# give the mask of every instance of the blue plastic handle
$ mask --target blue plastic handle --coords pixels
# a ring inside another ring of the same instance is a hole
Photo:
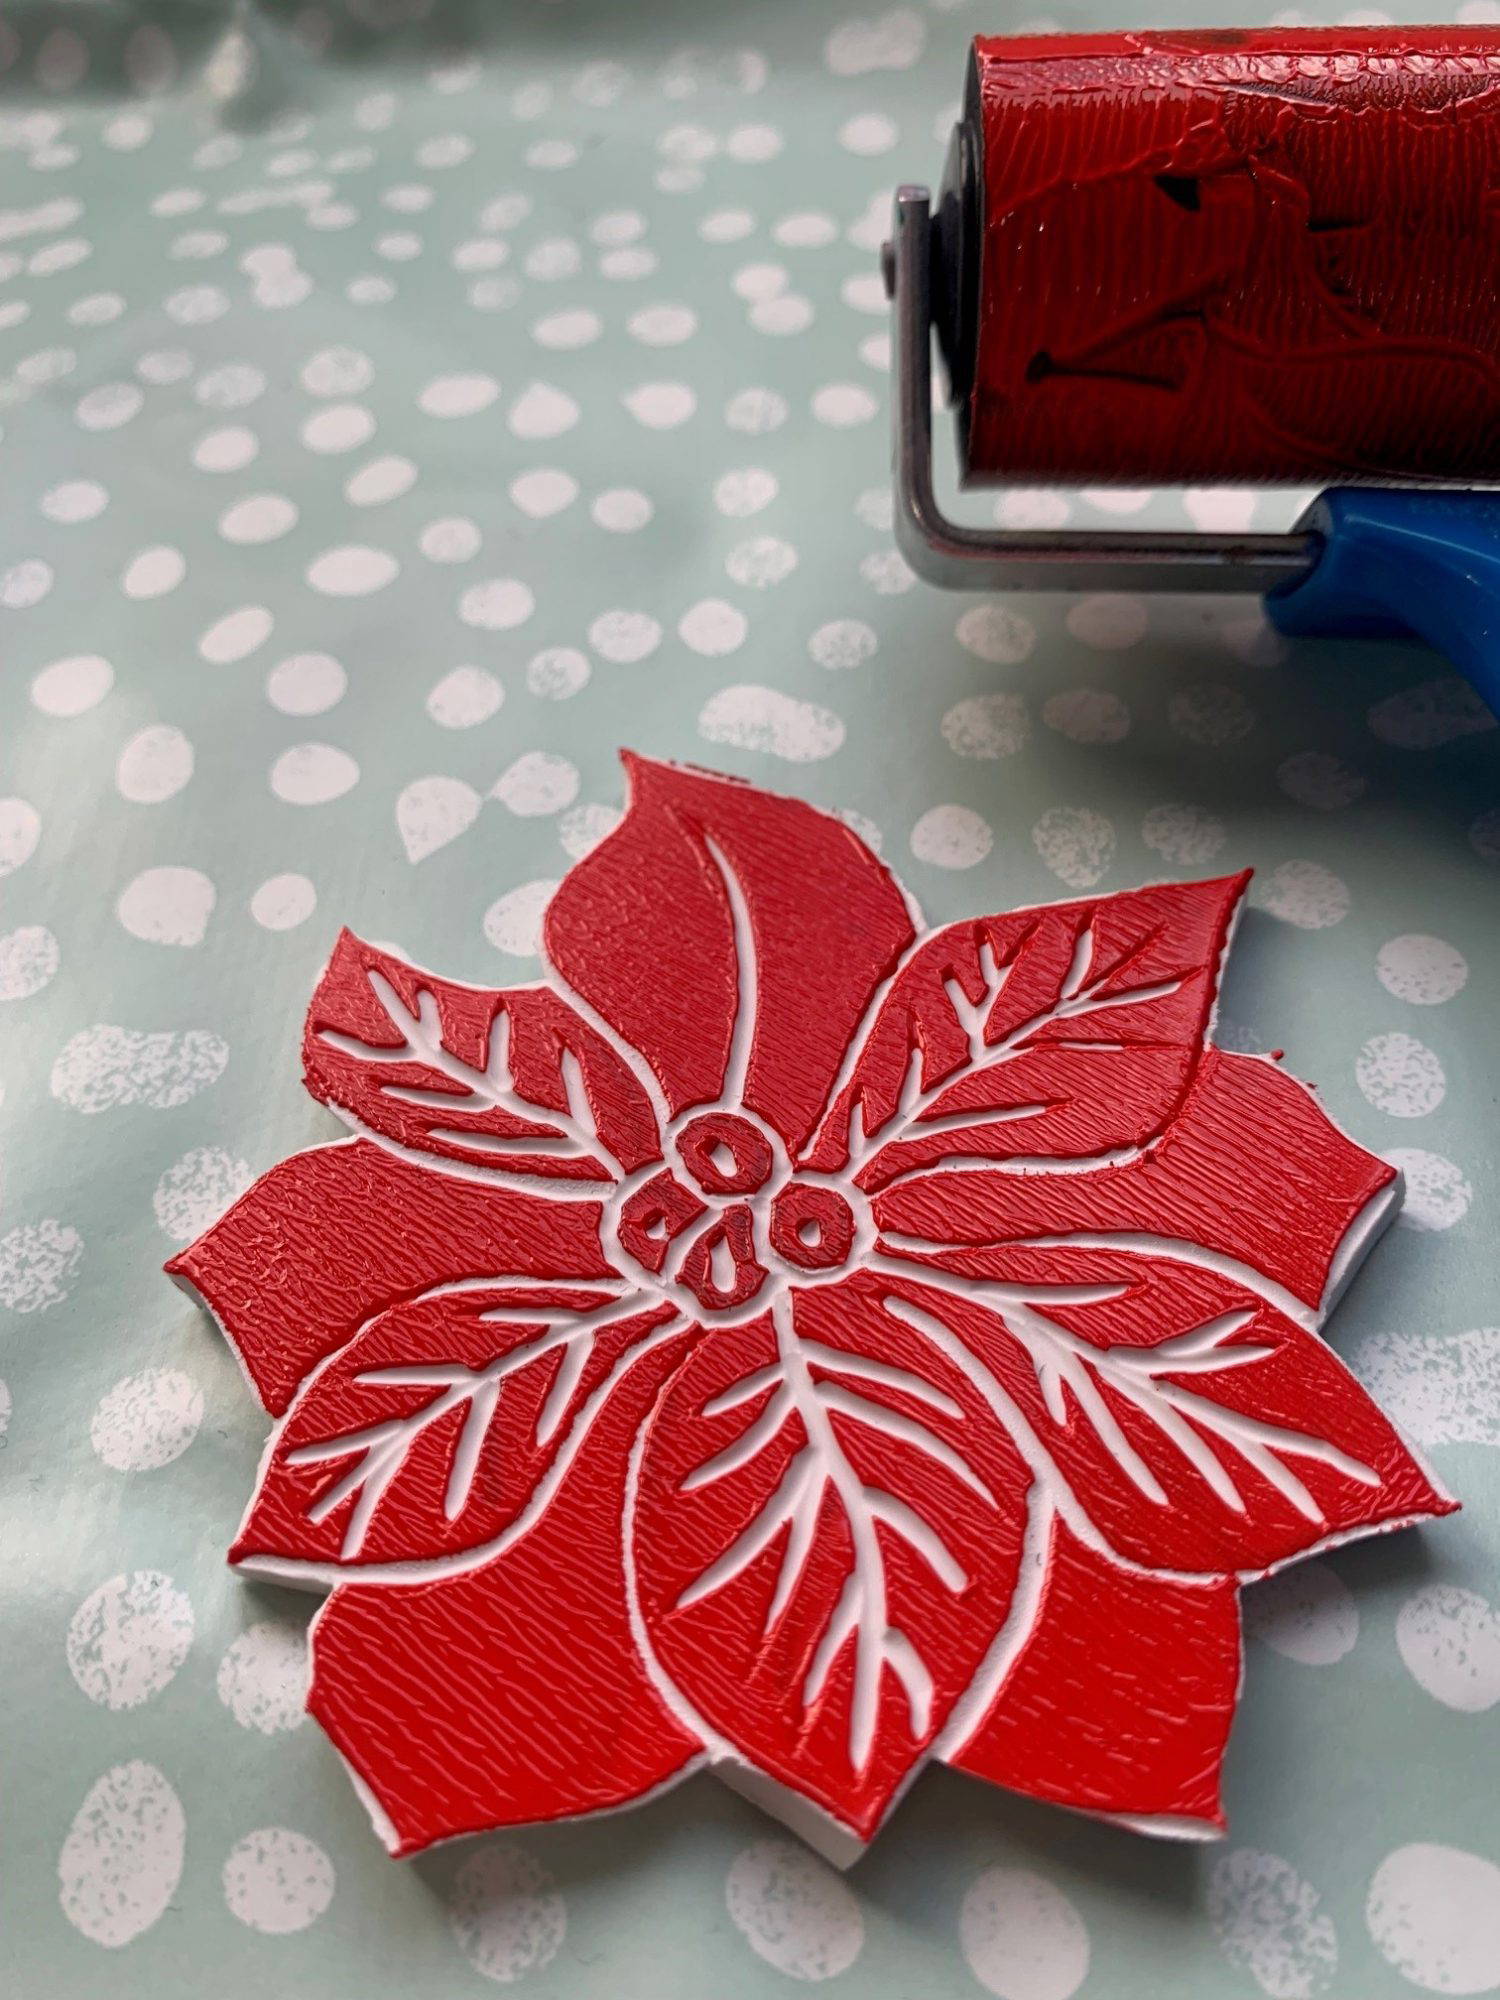
[[[1324,547],[1309,577],[1266,598],[1267,614],[1279,630],[1290,635],[1419,638],[1445,654],[1492,708],[1500,714],[1500,493],[1338,488],[1326,491],[1297,524],[1322,536]]]

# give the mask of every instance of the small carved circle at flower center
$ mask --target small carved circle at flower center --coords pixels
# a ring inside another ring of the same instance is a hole
[[[808,1271],[836,1269],[848,1259],[855,1238],[855,1217],[847,1197],[834,1187],[794,1180],[776,1194],[771,1207],[770,1238],[773,1248],[785,1262]]]
[[[746,1119],[729,1112],[709,1112],[691,1120],[676,1137],[677,1153],[694,1184],[713,1196],[750,1195],[762,1188],[771,1176],[774,1164],[773,1148],[765,1135]]]

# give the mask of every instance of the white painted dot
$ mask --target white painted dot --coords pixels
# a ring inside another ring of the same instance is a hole
[[[117,382],[101,385],[82,396],[75,406],[74,416],[79,428],[90,431],[109,431],[123,426],[136,416],[144,404],[144,393],[137,385]]]
[[[376,426],[372,413],[362,405],[351,403],[334,403],[320,408],[307,418],[301,428],[302,443],[311,451],[324,455],[343,453],[363,445],[374,433]]]
[[[725,407],[724,420],[729,429],[749,435],[763,435],[777,430],[787,422],[790,412],[786,399],[774,390],[758,387],[740,391],[731,397]]]
[[[216,1682],[218,1698],[240,1726],[268,1736],[292,1730],[303,1723],[309,1670],[308,1647],[304,1632],[293,1626],[264,1620],[249,1627],[232,1642],[221,1659]]]
[[[950,803],[936,806],[923,813],[914,826],[910,838],[911,850],[918,859],[931,865],[952,869],[968,868],[985,859],[993,847],[993,830],[979,814],[964,806]]]
[[[1018,665],[1029,656],[1036,644],[1036,631],[1030,621],[997,601],[974,606],[959,617],[954,634],[965,650],[989,664]]]
[[[218,531],[224,540],[237,545],[260,545],[282,537],[294,527],[298,518],[298,508],[287,496],[273,494],[256,494],[244,498],[231,505],[219,516]]]
[[[124,745],[116,764],[115,783],[122,797],[131,802],[144,804],[161,803],[179,793],[190,780],[195,766],[192,743],[178,727],[157,723],[138,732]]]
[[[226,426],[205,433],[195,445],[192,456],[194,465],[200,470],[212,473],[229,473],[242,469],[254,460],[259,451],[259,442],[254,432],[242,426]]]
[[[1398,1215],[1398,1224],[1413,1230],[1435,1232],[1451,1228],[1465,1217],[1473,1198],[1473,1187],[1457,1165],[1440,1154],[1413,1148],[1392,1148],[1383,1155],[1388,1164],[1402,1172],[1405,1190],[1403,1202]]]
[[[127,566],[121,578],[121,587],[124,594],[131,599],[148,600],[167,594],[179,585],[186,573],[186,562],[180,551],[170,546],[158,546],[141,551]]]
[[[306,579],[310,587],[324,595],[336,597],[352,597],[368,595],[386,587],[398,574],[399,562],[387,552],[361,545],[346,545],[328,550],[314,560],[307,568]]]
[[[346,500],[352,505],[361,507],[385,504],[405,494],[416,483],[419,476],[418,467],[409,459],[397,454],[386,454],[370,461],[349,477],[343,489]]]
[[[1175,732],[1191,743],[1207,747],[1221,747],[1240,740],[1250,733],[1255,724],[1255,712],[1243,695],[1234,687],[1213,683],[1199,683],[1176,691],[1168,701],[1167,718]]]
[[[84,1244],[76,1229],[51,1217],[37,1223],[20,1225],[0,1237],[0,1306],[21,1314],[46,1311],[67,1300],[82,1261]]]
[[[29,802],[18,797],[0,798],[0,878],[10,874],[25,864],[34,852],[40,837],[42,824],[40,815]]]
[[[313,355],[301,369],[301,382],[308,393],[321,397],[342,397],[356,395],[368,388],[374,377],[373,365],[365,354],[351,347],[343,346],[324,349]]]
[[[85,479],[62,481],[49,489],[41,498],[40,509],[45,517],[56,524],[69,525],[80,524],[96,518],[108,505],[109,496],[106,488],[96,481]]]
[[[539,652],[527,663],[526,678],[529,692],[540,699],[557,700],[567,699],[577,694],[589,681],[591,674],[590,663],[583,653],[574,648],[554,647]]]
[[[306,1836],[283,1827],[261,1828],[242,1837],[229,1852],[222,1869],[223,1894],[231,1914],[250,1928],[273,1936],[304,1931],[326,1911],[332,1899],[336,1882],[334,1866],[324,1850]]]
[[[59,1897],[63,1913],[73,1927],[97,1944],[112,1948],[123,1946],[155,1924],[170,1904],[182,1875],[186,1822],[176,1792],[157,1767],[137,1760],[111,1768],[90,1788],[72,1822],[58,1859]]]
[[[429,523],[421,532],[418,545],[422,554],[430,561],[448,564],[470,560],[479,550],[482,538],[476,524],[462,517],[451,517]]]
[[[346,691],[347,676],[341,664],[330,655],[315,652],[291,655],[271,669],[266,682],[266,696],[274,707],[285,714],[302,716],[322,713],[336,705]]]
[[[1071,2000],[1088,1973],[1090,1957],[1089,1935],[1074,1905],[1055,1884],[1030,1870],[999,1866],[986,1869],[965,1894],[959,1917],[959,1937],[965,1960],[978,1983],[1001,2000]]]
[[[1044,864],[1070,888],[1082,889],[1094,887],[1106,874],[1114,858],[1116,839],[1111,822],[1090,808],[1058,806],[1043,814],[1033,828],[1033,842]]]
[[[512,763],[496,782],[491,794],[518,816],[533,817],[555,813],[572,804],[579,790],[580,777],[577,769],[567,758],[538,750],[523,754]]]
[[[1381,741],[1393,747],[1410,750],[1432,749],[1473,734],[1484,733],[1497,727],[1495,715],[1468,682],[1445,675],[1385,698],[1372,706],[1366,719],[1373,734]]]
[[[90,1420],[90,1440],[96,1456],[110,1469],[124,1473],[157,1470],[178,1458],[191,1444],[201,1424],[204,1411],[203,1392],[187,1374],[175,1369],[152,1368],[120,1379],[99,1401]]]
[[[748,304],[769,300],[784,292],[790,283],[789,273],[784,265],[775,262],[757,261],[742,266],[732,275],[731,286],[737,296]]]
[[[698,224],[698,234],[704,241],[721,245],[742,240],[755,230],[755,217],[751,211],[741,208],[726,208],[713,211],[703,217]]]
[[[49,928],[37,924],[17,928],[0,937],[0,1003],[29,998],[47,986],[56,975],[60,964],[60,949],[56,938]]]
[[[342,749],[322,743],[308,742],[291,747],[276,758],[269,773],[272,793],[286,803],[302,806],[323,804],[343,796],[359,781],[359,768],[355,759]]]
[[[862,558],[859,565],[860,577],[880,595],[900,594],[912,588],[916,580],[915,575],[898,549],[893,547],[871,552]]]
[[[193,357],[186,349],[172,349],[147,350],[137,360],[134,368],[139,379],[153,386],[171,386],[188,378],[192,373]]]
[[[945,741],[958,756],[989,761],[1016,754],[1024,747],[1030,736],[1030,724],[1024,697],[1015,693],[1002,691],[966,698],[952,706],[942,718],[941,728]]]
[[[779,155],[784,145],[783,136],[775,128],[763,123],[751,123],[732,128],[725,139],[725,150],[731,159],[741,164],[763,164]]]
[[[535,955],[540,947],[542,923],[546,908],[558,886],[556,880],[544,879],[524,883],[500,896],[486,910],[483,920],[484,935],[493,946],[511,956],[524,957]]]
[[[567,352],[577,351],[597,341],[603,333],[603,322],[597,314],[584,308],[571,308],[544,315],[533,323],[530,334],[537,344],[552,351]]]
[[[114,672],[110,662],[98,655],[76,655],[54,661],[39,671],[31,682],[30,695],[34,706],[43,713],[58,719],[70,719],[81,715],[101,702],[113,686]]]
[[[780,218],[774,226],[772,232],[775,242],[787,248],[812,249],[825,247],[837,240],[838,226],[833,216],[821,211],[799,211]]]
[[[1298,1564],[1248,1588],[1242,1599],[1246,1628],[1250,1635],[1282,1656],[1307,1666],[1333,1665],[1353,1648],[1359,1636],[1359,1614],[1355,1598],[1341,1578],[1323,1562],[1311,1561]]]
[[[1297,859],[1282,864],[1253,886],[1252,901],[1280,920],[1307,929],[1329,928],[1346,918],[1352,901],[1346,883],[1321,864]]]
[[[877,636],[872,627],[860,620],[842,618],[824,623],[813,632],[808,641],[808,653],[815,663],[829,670],[850,670],[866,664],[875,654],[878,644]]]
[[[477,819],[483,803],[478,792],[465,781],[454,777],[434,775],[417,779],[405,787],[397,797],[395,808],[396,825],[409,862],[416,864],[460,836]]]
[[[634,488],[615,488],[599,493],[590,505],[591,516],[599,527],[613,533],[637,532],[646,526],[654,516],[653,504],[647,495]]]
[[[273,618],[269,610],[260,606],[244,606],[224,615],[201,635],[198,642],[198,651],[205,660],[216,665],[232,664],[246,657],[263,643],[273,629]]]
[[[842,719],[830,710],[763,685],[745,684],[726,687],[705,702],[698,719],[698,733],[706,741],[775,756],[794,763],[818,761],[836,753],[845,740],[846,730]]]
[[[1396,1644],[1408,1672],[1429,1695],[1452,1710],[1474,1714],[1486,1712],[1500,1702],[1500,1614],[1482,1595],[1460,1587],[1439,1583],[1420,1588],[1403,1604],[1396,1620]]]
[[[720,513],[730,518],[745,518],[761,511],[776,498],[779,488],[775,475],[762,468],[743,468],[723,474],[715,484],[713,491],[714,504]]]
[[[854,274],[844,280],[840,295],[845,304],[854,310],[871,315],[885,315],[889,307],[882,279],[878,272],[867,271]]]
[[[738,649],[748,633],[748,621],[739,609],[720,598],[703,599],[688,609],[679,620],[677,629],[680,638],[692,651],[706,657],[721,657]]]
[[[627,319],[626,329],[630,336],[644,345],[655,347],[675,346],[689,340],[697,330],[697,316],[689,307],[676,304],[659,304],[642,308]]]
[[[1277,768],[1277,782],[1282,791],[1296,802],[1318,811],[1335,811],[1354,803],[1366,790],[1367,780],[1334,754],[1317,751],[1305,751],[1288,756]]]
[[[751,306],[748,316],[751,326],[759,333],[780,337],[789,337],[806,331],[814,322],[815,310],[810,300],[801,294],[787,292],[777,296],[759,300]]]
[[[142,1570],[116,1575],[91,1592],[77,1608],[68,1626],[65,1649],[68,1667],[80,1691],[95,1704],[118,1712],[141,1706],[169,1685],[191,1651],[195,1622],[190,1601],[165,1573]]]
[[[1417,1039],[1400,1031],[1375,1036],[1364,1042],[1356,1062],[1356,1080],[1362,1093],[1373,1107],[1395,1117],[1412,1118],[1428,1115],[1440,1105],[1446,1093],[1446,1078],[1438,1055]]]
[[[753,1842],[738,1853],[726,1876],[725,1895],[729,1916],[758,1957],[785,1976],[805,1981],[822,1981],[849,1970],[859,1956],[864,1942],[864,1921],[859,1902],[843,1877],[805,1848],[788,1840],[769,1838]]]
[[[1051,695],[1043,705],[1042,718],[1046,726],[1076,743],[1091,745],[1111,744],[1122,740],[1128,734],[1131,723],[1130,710],[1118,696],[1106,689],[1078,688]]]
[[[1377,977],[1389,993],[1414,1005],[1438,1005],[1452,999],[1467,984],[1469,969],[1465,956],[1449,943],[1429,934],[1411,933],[1392,938],[1380,948],[1376,962]]]
[[[1424,1991],[1450,1995],[1491,1994],[1500,1984],[1500,1867],[1478,1854],[1436,1843],[1416,1843],[1393,1850],[1375,1871],[1366,1900],[1366,1922],[1377,1949],[1400,1974]]]
[[[595,617],[588,629],[589,644],[600,657],[620,664],[633,664],[647,657],[656,650],[662,635],[658,622],[643,611],[612,610]]]
[[[1136,644],[1144,637],[1148,627],[1148,613],[1143,599],[1118,593],[1098,593],[1080,598],[1068,609],[1065,622],[1072,635],[1086,645],[1099,650],[1122,650]]]
[[[429,416],[448,419],[474,416],[488,407],[498,398],[500,385],[493,376],[479,372],[447,374],[433,379],[424,386],[418,397],[419,408]]]
[[[894,120],[882,113],[871,112],[855,115],[841,125],[837,134],[839,143],[845,150],[859,157],[874,157],[888,152],[898,142],[899,130]]]
[[[578,483],[569,473],[557,468],[535,468],[517,476],[510,484],[510,497],[520,510],[535,519],[547,518],[562,511],[576,499],[579,491]]]
[[[682,383],[658,382],[639,385],[624,396],[624,405],[632,417],[645,428],[655,430],[674,429],[691,418],[696,410],[696,396],[691,388]]]
[[[489,631],[511,630],[529,619],[535,608],[535,599],[528,586],[515,578],[500,578],[473,585],[463,592],[459,600],[458,614],[462,622],[471,627]]]
[[[863,386],[847,383],[831,383],[817,389],[812,399],[812,414],[817,422],[835,428],[847,428],[867,422],[874,418],[879,408],[876,398]]]
[[[427,697],[426,710],[431,719],[440,726],[449,729],[464,729],[483,723],[497,712],[504,699],[503,684],[492,674],[479,666],[465,665],[452,670],[435,684]]]
[[[162,1173],[153,1195],[153,1207],[159,1227],[171,1242],[189,1244],[215,1222],[250,1185],[255,1176],[248,1163],[219,1148],[205,1146],[191,1149]]]
[[[53,568],[41,558],[27,558],[0,572],[0,608],[14,610],[29,609],[49,594],[55,580]]]
[[[267,879],[253,893],[249,906],[252,919],[267,930],[282,931],[296,927],[311,916],[316,906],[316,892],[313,883],[305,876],[295,873],[282,873]]]
[[[509,1986],[552,1962],[566,1935],[566,1908],[551,1874],[524,1849],[509,1841],[486,1844],[464,1862],[454,1881],[449,1900],[449,1921],[456,1943],[473,1969],[488,1980]]]
[[[751,538],[736,545],[726,556],[724,568],[732,580],[743,588],[768,589],[785,580],[798,566],[798,553],[792,545],[779,537],[764,535]]]
[[[201,944],[217,897],[211,878],[195,868],[173,865],[152,867],[136,875],[120,894],[116,904],[117,917],[124,930],[143,942],[187,948]]]
[[[549,384],[535,382],[528,386],[511,406],[506,421],[513,435],[524,440],[544,440],[556,437],[570,430],[578,423],[581,413],[578,403],[565,392]]]
[[[599,804],[587,803],[572,808],[561,815],[558,824],[559,841],[572,860],[581,860],[622,822],[623,815],[619,809]]]
[[[599,246],[614,246],[632,243],[645,233],[647,225],[644,216],[637,210],[616,210],[602,213],[590,223],[589,236]]]
[[[210,370],[201,377],[195,387],[195,396],[203,406],[225,411],[245,407],[256,401],[266,391],[267,379],[262,370],[247,363],[230,363]]]
[[[1327,1988],[1338,1967],[1338,1945],[1335,1927],[1316,1890],[1279,1856],[1250,1848],[1237,1848],[1219,1857],[1210,1868],[1206,1911],[1220,1949],[1230,1965],[1250,1973],[1269,2000],[1313,2000]]]

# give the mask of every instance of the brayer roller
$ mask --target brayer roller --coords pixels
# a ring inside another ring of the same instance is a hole
[[[1495,30],[1364,28],[979,38],[937,202],[921,187],[900,188],[885,269],[895,308],[897,534],[908,561],[929,581],[956,588],[1261,591],[1282,630],[1345,635],[1415,634],[1446,650],[1493,704],[1500,704],[1500,496],[1464,489],[1500,479],[1500,43]],[[980,530],[949,521],[936,500],[931,469],[932,335],[944,361],[963,484],[1295,484],[1339,480],[1285,533]]]

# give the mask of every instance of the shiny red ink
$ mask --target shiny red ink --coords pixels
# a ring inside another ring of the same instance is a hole
[[[968,474],[974,481],[1303,482],[1338,477],[1496,479],[1500,464],[1500,31],[1483,27],[1358,27],[978,39],[973,48],[968,116],[979,132],[983,214],[975,372],[966,412]]]
[[[1212,1046],[1213,998],[1246,877],[1158,886],[924,928],[891,871],[841,819],[712,774],[633,759],[623,823],[568,874],[547,912],[544,980],[498,991],[455,984],[344,933],[312,999],[303,1047],[307,1085],[353,1132],[276,1166],[168,1268],[210,1305],[276,1426],[231,1558],[252,1574],[332,1591],[313,1623],[310,1707],[353,1771],[388,1846],[405,1854],[450,1836],[622,1807],[708,1765],[842,1863],[861,1851],[925,1761],[1158,1831],[1220,1828],[1219,1765],[1238,1694],[1240,1583],[1348,1538],[1452,1507],[1316,1329],[1396,1198],[1393,1170],[1335,1130],[1310,1093],[1269,1062]]]

